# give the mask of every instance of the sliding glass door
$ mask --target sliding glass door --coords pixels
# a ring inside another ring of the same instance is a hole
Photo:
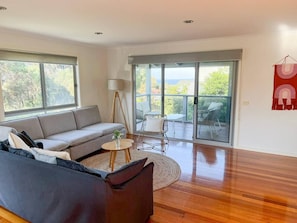
[[[161,114],[163,109],[162,96],[162,92],[161,73],[162,66],[157,64],[145,64],[143,65],[141,64],[134,67],[134,99],[135,108],[134,115],[135,124],[134,124],[136,132],[141,129],[143,119],[146,114],[150,114],[154,113],[157,114]]]
[[[167,136],[171,138],[189,140],[193,140],[193,113],[194,103],[195,75],[195,64],[191,63],[192,64],[165,64],[161,65],[157,64],[141,65],[137,65],[134,70],[135,78],[135,127],[136,131],[139,131],[145,114],[161,114],[166,115],[167,119],[168,129]]]
[[[134,133],[139,133],[144,119],[144,115],[149,113],[167,115],[168,130],[167,134],[168,138],[201,143],[232,146],[234,98],[235,92],[235,81],[236,77],[238,60],[218,60],[212,61],[204,60],[200,62],[165,62],[165,60],[176,60],[176,55],[163,56],[165,57],[153,56],[136,57],[132,59],[141,63],[133,64],[133,77],[134,119]],[[199,56],[208,58],[210,54],[213,58],[225,56],[239,58],[241,51],[233,50],[235,51],[225,51],[220,55],[214,52],[197,54]],[[142,63],[144,61],[158,61],[160,58],[164,63]],[[191,54],[185,56],[193,56]]]
[[[236,67],[236,63],[232,62],[209,62],[205,63],[199,63],[198,82],[197,98],[196,127],[195,131],[196,133],[196,141],[203,140],[226,143],[230,143],[232,134],[232,119],[234,88],[234,82]]]
[[[172,138],[178,139],[191,140],[193,139],[193,118],[195,79],[195,63],[177,63],[173,64],[165,64],[164,75],[164,113],[166,114],[169,126],[167,135]]]

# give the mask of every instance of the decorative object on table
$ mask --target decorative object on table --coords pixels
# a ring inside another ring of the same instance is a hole
[[[131,149],[131,162],[142,159],[146,157],[148,158],[147,163],[152,162],[154,163],[153,180],[153,190],[155,191],[166,187],[179,180],[181,173],[180,167],[176,161],[171,158],[164,155],[158,153],[142,151]],[[111,169],[109,163],[110,158],[109,153],[100,154],[87,158],[80,162],[87,167],[106,171],[111,173]],[[115,161],[114,166],[114,171],[116,171],[125,165],[126,165],[125,158],[125,153],[119,153]]]
[[[114,91],[114,94],[112,106],[112,112],[111,119],[114,124],[115,120],[115,113],[116,101],[118,100],[121,111],[124,119],[126,129],[129,134],[129,131],[125,115],[123,109],[121,99],[119,94],[119,90],[120,91],[124,89],[124,80],[122,79],[111,79],[109,80],[108,81],[108,89]]]
[[[115,140],[116,147],[119,148],[120,146],[120,141],[122,140],[120,140],[123,135],[122,132],[118,131],[120,130],[115,130],[113,133],[112,139]]]
[[[296,97],[297,87],[297,60],[288,55],[285,57],[280,61],[278,63],[274,65],[274,84],[273,95],[272,110],[297,110],[297,101]],[[292,59],[295,63],[287,63],[288,58]]]

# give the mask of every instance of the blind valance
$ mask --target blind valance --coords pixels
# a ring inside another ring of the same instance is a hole
[[[16,61],[33,62],[44,63],[63,64],[76,65],[77,63],[77,57],[69,56],[57,55],[47,54],[37,53],[21,52],[5,50],[0,50],[0,60]]]
[[[242,49],[235,49],[233,50],[211,51],[200,52],[182,53],[171,54],[151,55],[143,55],[129,56],[128,59],[128,63],[131,64],[149,64],[160,63],[164,64],[171,63],[176,63],[182,62],[184,63],[189,62],[193,62],[216,61],[233,61],[240,60],[242,57]]]

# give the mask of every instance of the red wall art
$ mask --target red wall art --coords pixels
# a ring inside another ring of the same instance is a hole
[[[278,64],[274,65],[274,84],[273,95],[272,110],[297,110],[297,102],[296,98],[297,84],[297,64],[290,64],[285,63],[281,64]]]

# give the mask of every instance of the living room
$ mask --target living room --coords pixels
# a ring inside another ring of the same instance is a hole
[[[77,55],[79,62],[79,89],[80,105],[98,104],[99,108],[111,108],[113,94],[107,88],[107,79],[120,78],[131,82],[130,66],[128,64],[128,55],[138,55],[147,54],[201,51],[207,51],[243,48],[243,54],[239,73],[235,120],[234,147],[249,150],[292,156],[297,156],[297,152],[293,141],[295,126],[293,122],[295,116],[294,111],[271,111],[273,83],[273,65],[288,54],[294,57],[297,48],[291,44],[297,35],[295,30],[290,30],[279,33],[274,33],[205,39],[199,40],[173,42],[127,47],[120,47],[108,48],[104,47],[84,46],[72,42],[55,39],[47,37],[46,39],[35,35],[2,29],[0,35],[2,48],[7,49],[18,49],[22,51]],[[128,120],[132,121],[132,113],[126,110],[132,102],[131,90],[127,88],[123,97],[125,110],[128,116]],[[110,109],[101,109],[101,114],[104,120],[110,120]],[[4,108],[1,102],[1,119],[4,120]],[[109,97],[102,97],[102,95],[109,95]]]
[[[107,83],[108,79],[118,78],[126,80],[129,84],[121,95],[130,130],[132,130],[133,113],[131,111],[132,103],[132,84],[131,67],[128,63],[128,56],[135,55],[152,55],[176,53],[212,51],[235,49],[242,49],[242,56],[238,73],[234,120],[233,148],[293,157],[297,157],[297,150],[294,140],[296,128],[296,115],[294,110],[276,111],[271,110],[272,101],[274,65],[288,55],[297,58],[297,47],[294,43],[297,37],[296,22],[286,25],[280,20],[275,22],[275,31],[252,32],[248,31],[244,34],[236,34],[228,36],[219,36],[189,40],[169,41],[164,40],[159,42],[140,44],[125,44],[114,46],[97,45],[58,38],[17,30],[10,29],[9,27],[1,26],[0,45],[1,49],[64,55],[72,55],[78,57],[79,80],[79,106],[96,104],[100,109],[102,119],[106,121],[110,120],[110,114],[112,103],[112,92],[107,89]],[[291,1],[279,2],[274,8],[287,4],[286,9],[296,6],[295,2]],[[5,119],[3,103],[0,103],[0,121]],[[7,5],[8,8],[6,14],[10,9]],[[269,2],[266,4],[274,4]]]

